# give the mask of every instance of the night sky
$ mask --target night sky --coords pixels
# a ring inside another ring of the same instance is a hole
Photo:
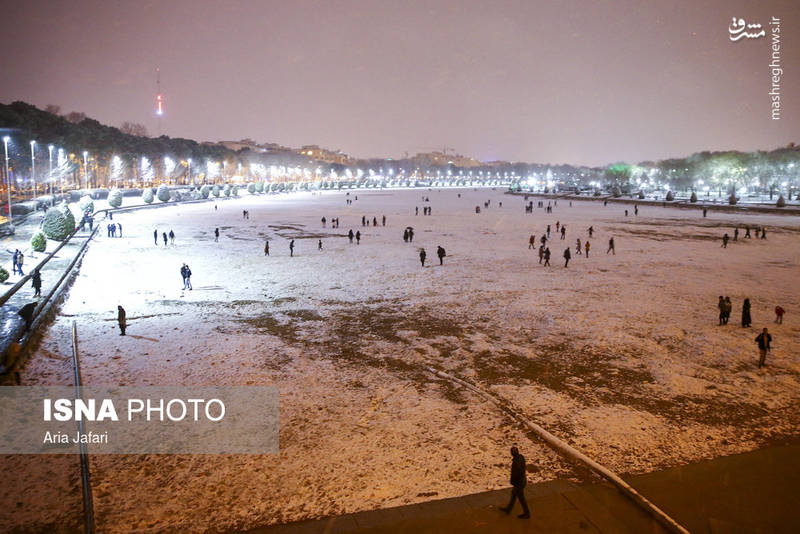
[[[633,162],[688,155],[699,150],[772,149],[800,140],[800,7],[796,1],[534,1],[504,2],[304,1],[249,2],[190,0],[163,2],[72,1],[68,2],[3,1],[0,5],[0,102],[26,101],[41,107],[52,103],[118,127],[124,120],[143,123],[155,136],[155,68],[159,66],[166,107],[162,130],[167,135],[214,141],[248,138],[291,146],[317,144],[361,157],[396,157],[446,146],[479,159],[598,165],[620,160]],[[770,119],[770,17],[781,18],[782,119]],[[733,15],[766,28],[767,37],[731,42],[728,29]]]

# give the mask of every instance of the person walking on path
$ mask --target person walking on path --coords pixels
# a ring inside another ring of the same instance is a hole
[[[722,248],[727,248],[727,246],[729,239],[729,235],[726,233],[725,233],[722,239]]]
[[[154,233],[153,234],[154,238],[154,242],[157,247],[158,243],[158,233],[157,229],[154,229]]]
[[[768,329],[765,327],[761,333],[754,339],[757,344],[759,349],[759,360],[758,367],[759,369],[765,366],[765,362],[767,353],[771,351],[771,344],[772,336],[768,333]]]
[[[613,237],[609,239],[609,246],[607,251],[607,255],[610,251],[613,255],[615,255],[615,248],[614,239]]]
[[[290,257],[293,257],[294,245],[295,241],[293,238],[290,242],[289,246],[290,250]]]
[[[413,242],[414,232],[413,228],[409,228],[409,232],[408,237],[409,235],[409,241],[410,243]]]
[[[729,296],[726,296],[724,302],[724,312],[723,325],[727,325],[729,322],[733,307],[732,302]]]
[[[526,466],[524,456],[520,454],[517,447],[513,446],[511,449],[512,463],[511,467],[510,482],[512,489],[511,498],[509,503],[506,507],[501,508],[507,515],[511,513],[516,500],[519,500],[523,513],[517,516],[520,518],[530,518],[530,512],[525,498],[524,491],[526,484]]]
[[[527,248],[531,249],[535,248],[535,235],[531,235],[529,239],[529,247]]]
[[[422,249],[421,249],[419,253],[419,257],[421,264],[422,267],[426,266],[425,265],[426,256],[426,252],[424,248]]]
[[[582,255],[582,246],[580,238],[577,238],[576,243],[576,252],[578,255]]]
[[[18,261],[19,253],[20,253],[19,249],[15,249],[15,250],[12,256],[12,274],[17,274],[18,270]]]
[[[744,301],[742,311],[742,327],[746,328],[751,326],[751,305],[748,297]]]
[[[440,263],[440,265],[443,265],[443,259],[446,255],[445,249],[443,247],[439,246],[437,248],[437,255],[439,259]]]
[[[593,234],[593,226],[590,226],[588,229],[589,237],[592,238]]]
[[[382,217],[382,226],[386,226],[386,217],[384,214]]]
[[[192,273],[188,265],[184,263],[184,265],[186,272],[185,286],[190,290],[192,290],[191,277]],[[249,217],[249,212],[248,214],[248,219]]]
[[[718,303],[719,317],[719,321],[718,325],[723,326],[725,323],[725,312],[726,306],[725,302],[724,297],[720,295],[719,298]]]
[[[24,254],[20,251],[19,250],[17,257],[17,269],[18,273],[20,276],[24,276],[23,268],[24,260]]]
[[[350,229],[348,234],[349,242],[352,244],[354,237],[354,233],[352,229]]]
[[[591,246],[589,241],[587,240],[585,244],[585,255],[588,260],[589,255],[590,247]]]
[[[219,229],[220,228],[216,227],[214,233],[215,237],[214,241],[217,242],[218,242],[219,238]]]
[[[175,235],[172,229],[171,229],[169,233],[169,236],[170,242],[173,246],[174,245],[175,239]]]
[[[565,259],[565,268],[567,268],[570,258],[571,260],[571,255],[569,247],[564,250],[563,256]]]
[[[32,276],[32,286],[34,289],[34,297],[41,296],[41,286],[42,284],[40,272],[38,269],[34,269]]]
[[[126,312],[122,306],[118,304],[118,316],[117,318],[121,336],[125,336],[126,328]]]
[[[550,266],[550,261],[551,253],[549,247],[545,249],[544,254],[544,266]]]
[[[566,229],[565,225],[562,225],[561,228],[561,239],[564,240],[566,239]]]
[[[165,248],[166,247],[168,243],[168,237],[166,232],[162,232],[162,235]]]
[[[538,252],[539,258],[539,264],[542,264],[542,261],[544,257],[544,252],[545,246],[543,245],[542,244],[539,248]]]
[[[782,324],[782,320],[784,313],[785,315],[785,310],[779,305],[775,307],[775,312],[776,316],[775,323],[780,324]]]
[[[265,256],[269,256],[270,248],[269,244],[269,240],[266,240],[264,250]]]
[[[357,231],[355,235],[356,239],[356,242],[358,246],[360,243],[361,234],[360,231]]]
[[[322,241],[320,238],[318,241],[318,250],[321,251],[323,250],[323,246]]]

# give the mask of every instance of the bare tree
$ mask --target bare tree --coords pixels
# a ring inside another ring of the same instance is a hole
[[[61,107],[57,105],[49,104],[45,106],[45,112],[50,113],[55,115],[59,115],[61,110]]]
[[[123,133],[131,135],[143,137],[147,137],[148,133],[146,128],[143,124],[126,121],[120,126],[120,129]]]
[[[69,122],[77,124],[86,119],[86,114],[82,112],[77,112],[73,111],[73,112],[68,113],[65,117]]]

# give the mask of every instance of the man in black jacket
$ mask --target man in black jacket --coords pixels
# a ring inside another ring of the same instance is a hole
[[[507,507],[501,508],[506,514],[510,514],[516,499],[519,499],[521,505],[524,513],[517,516],[520,518],[529,518],[530,514],[524,494],[524,489],[526,485],[526,471],[525,458],[519,452],[516,446],[511,448],[512,461],[510,481],[512,488],[511,499]]]
[[[772,338],[768,332],[768,328],[764,328],[761,334],[760,334],[754,339],[758,345],[760,355],[759,360],[758,369],[762,368],[765,364],[766,355],[771,349],[770,345]]]

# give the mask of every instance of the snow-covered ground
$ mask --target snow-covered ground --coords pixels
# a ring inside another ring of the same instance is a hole
[[[240,528],[454,496],[507,485],[508,446],[517,443],[533,468],[530,481],[581,475],[479,397],[429,376],[422,368],[431,363],[510,398],[526,415],[617,472],[632,473],[753,449],[781,437],[800,435],[800,222],[796,217],[698,212],[642,206],[637,217],[630,206],[561,200],[550,215],[538,208],[526,216],[522,198],[503,195],[501,190],[435,190],[361,191],[244,198],[212,203],[144,210],[115,217],[123,226],[123,238],[100,238],[92,244],[66,302],[21,375],[24,384],[70,384],[70,324],[77,320],[84,383],[98,385],[278,385],[281,393],[281,454],[258,456],[96,456],[91,459],[96,511],[101,532],[203,532]],[[79,523],[80,497],[77,459],[69,457],[0,457],[6,483],[0,490],[0,502],[20,503],[0,525],[68,530]],[[552,226],[552,267],[542,267],[527,240],[532,233],[539,239],[548,223]],[[741,238],[721,249],[721,236],[737,225],[767,225],[767,240]],[[755,337],[764,325],[772,330],[774,347],[765,369],[758,371]],[[729,326],[717,326],[717,295],[730,295],[735,307]],[[590,258],[575,254],[575,238],[585,242],[589,225],[595,229]],[[116,305],[125,306],[129,320],[128,337],[116,335]],[[191,267],[194,291],[182,291],[179,268],[184,261]],[[174,247],[153,244],[153,229],[177,234]],[[740,327],[741,302],[752,300],[753,328]],[[387,226],[361,227],[361,217],[385,216]],[[782,326],[772,324],[776,303],[788,310]],[[339,229],[322,228],[320,217],[340,217]],[[361,230],[361,245],[347,243],[348,229]],[[414,226],[414,243],[403,243],[404,227]],[[555,233],[556,220],[567,225],[566,241]],[[418,248],[425,247],[430,266],[420,267]],[[442,267],[435,258],[438,244],[448,251]],[[562,254],[568,245],[574,254],[565,270]],[[610,236],[616,241],[616,255],[605,254]],[[289,257],[288,240],[296,238],[295,257]],[[270,239],[271,257],[264,257],[264,239]],[[432,216],[421,216],[423,205],[432,207]]]

